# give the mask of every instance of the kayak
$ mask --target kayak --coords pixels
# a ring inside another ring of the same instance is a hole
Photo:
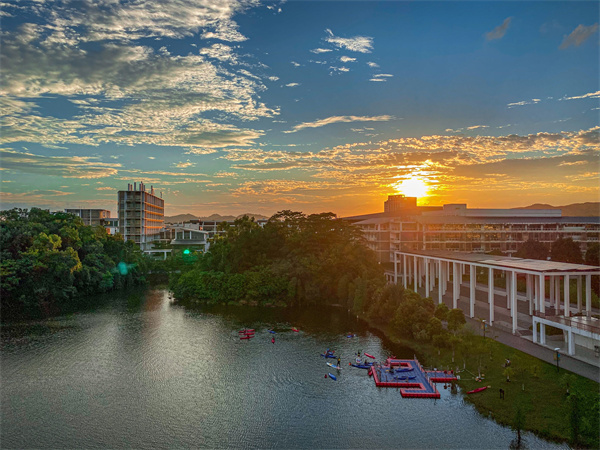
[[[335,358],[337,357],[332,354],[321,354],[321,356],[328,358]]]
[[[416,378],[416,376],[397,376],[392,378],[400,381],[407,380],[412,380]]]
[[[276,334],[276,332],[272,330],[268,330],[269,333]]]
[[[299,332],[299,330],[298,329],[293,327],[292,330],[294,332]]]
[[[254,335],[246,335],[239,338],[241,339],[239,340],[250,339],[254,337]]]
[[[336,380],[337,380],[336,376],[332,375],[334,374],[328,373],[328,375],[331,379]]]
[[[370,358],[374,359],[376,358],[372,355],[365,352],[364,355]]]
[[[480,392],[488,388],[490,386],[484,386],[479,388],[466,392],[466,394],[471,394],[475,393]]]
[[[354,334],[350,335],[347,335],[347,338],[352,338],[357,336]]]
[[[372,364],[366,364],[368,365],[360,364],[351,364],[351,366],[362,369],[370,369],[372,366]]]
[[[394,372],[408,372],[413,371],[413,368],[402,368],[398,369],[394,369]]]
[[[242,333],[238,333],[239,336],[252,335],[252,336],[256,333],[253,331],[247,331],[249,332]]]
[[[246,329],[238,331],[238,333],[247,333],[252,332],[252,333],[256,330],[252,329]]]
[[[331,367],[335,369],[339,370],[343,369],[341,367],[336,365],[332,363],[327,362],[326,364]]]

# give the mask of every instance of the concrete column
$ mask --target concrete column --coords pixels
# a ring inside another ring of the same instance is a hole
[[[426,297],[429,297],[430,289],[430,273],[429,260],[430,259],[426,258],[424,259],[425,263],[424,267],[425,269],[425,289]]]
[[[574,337],[571,329],[569,329],[568,332],[568,354],[571,355],[575,355],[575,346]]]
[[[516,272],[512,271],[511,274],[511,298],[512,306],[511,310],[512,314],[512,330],[513,334],[516,334],[517,328],[517,320],[518,316],[517,303],[517,285]]]
[[[418,262],[416,254],[414,257],[413,255],[414,278],[413,280],[414,282],[414,291],[417,292],[418,292],[418,284],[419,286],[418,279],[419,278],[418,271]]]
[[[586,316],[589,318],[591,314],[591,275],[586,275],[586,291],[585,304]]]
[[[537,279],[534,275],[532,281],[534,288],[534,308],[535,312],[540,310],[539,301],[540,297],[539,290],[539,282],[538,284]]]
[[[470,317],[472,318],[474,317],[475,301],[475,286],[476,272],[476,268],[475,266],[471,264],[470,267]]]
[[[511,310],[510,292],[511,286],[510,288],[511,278],[510,273],[505,272],[505,288],[507,305],[507,309]],[[512,312],[511,315],[512,317]]]
[[[565,275],[564,276],[564,291],[565,313],[565,317],[569,317],[570,315],[570,291],[569,287],[570,283],[569,275],[567,274]]]
[[[397,284],[398,270],[397,264],[398,264],[397,258],[397,254],[398,253],[394,252],[394,284]]]
[[[438,262],[438,302],[440,305],[443,301],[444,285],[444,276],[442,268],[442,262],[440,259]]]
[[[407,255],[405,254],[403,254],[403,286],[406,290],[407,288]]]
[[[550,306],[552,307],[556,307],[555,302],[555,294],[554,289],[555,285],[554,280],[554,276],[549,276],[549,294]]]
[[[581,313],[582,311],[582,277],[583,276],[579,275],[576,277],[577,281],[577,313]]]
[[[458,284],[458,267],[457,263],[453,263],[453,307],[455,310],[458,306],[458,299],[459,295]]]
[[[488,293],[489,313],[489,317],[490,327],[494,321],[494,271],[492,268],[488,268]]]
[[[533,315],[533,303],[532,282],[532,275],[527,273],[526,278],[526,295],[529,306],[529,315]]]
[[[559,315],[560,313],[560,277],[558,276],[553,276],[554,280],[553,282],[555,286],[554,288],[554,292],[555,296],[554,295],[555,302],[556,314]]]
[[[546,338],[545,325],[544,323],[540,323],[540,344],[545,345],[546,343]]]
[[[544,312],[545,314],[545,278],[544,274],[540,274],[539,279],[538,289],[539,295],[538,299],[539,305],[539,312],[543,314]]]
[[[437,265],[436,265],[434,260],[430,260],[429,264],[430,270],[430,290],[433,290],[435,286],[436,278],[436,273]]]
[[[533,333],[532,340],[533,338],[533,343],[537,343],[537,323],[538,323],[534,317],[532,320],[532,325]]]

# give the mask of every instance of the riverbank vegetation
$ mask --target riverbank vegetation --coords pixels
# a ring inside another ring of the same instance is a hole
[[[359,309],[386,284],[382,267],[377,262],[374,253],[364,245],[364,238],[360,230],[347,222],[336,218],[332,213],[305,215],[299,212],[283,211],[272,216],[264,227],[260,227],[254,220],[245,217],[235,220],[233,227],[225,223],[220,225],[223,234],[215,237],[208,252],[199,256],[180,272],[171,275],[170,287],[178,301],[212,304],[232,303],[241,304],[268,304],[296,306],[314,304],[339,304]]]
[[[20,209],[0,211],[0,303],[3,319],[48,316],[66,307],[84,303],[95,294],[128,287],[145,282],[147,260],[133,242],[124,242],[120,235],[110,236],[103,227],[85,226],[80,218],[71,214],[59,212],[53,213],[35,207],[30,210]]]
[[[440,369],[456,370],[460,378],[459,384],[464,392],[484,386],[491,386],[487,390],[464,397],[483,414],[517,430],[528,430],[548,439],[566,441],[575,447],[598,448],[600,444],[598,433],[600,426],[600,396],[598,383],[568,372],[496,341],[490,337],[490,331],[485,338],[483,328],[476,334],[465,325],[466,321],[461,310],[450,310],[443,304],[435,305],[430,298],[422,298],[417,294],[398,285],[388,285],[362,310],[357,312],[372,325],[380,329],[392,340],[414,348],[423,358],[422,364]]]

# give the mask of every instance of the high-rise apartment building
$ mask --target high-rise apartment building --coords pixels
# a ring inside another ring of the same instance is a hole
[[[143,182],[139,182],[139,188],[136,182],[132,184],[128,184],[128,190],[118,192],[118,208],[119,230],[125,241],[131,240],[137,243],[143,252],[151,247],[154,240],[159,234],[164,225],[164,200],[160,197],[155,195],[153,187],[150,187],[150,191],[146,191],[146,187]]]
[[[104,220],[110,218],[110,211],[102,209],[90,209],[70,208],[65,210],[66,213],[74,214],[82,219],[85,225],[92,226],[104,225]]]

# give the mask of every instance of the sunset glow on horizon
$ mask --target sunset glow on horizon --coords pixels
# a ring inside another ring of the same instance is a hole
[[[188,213],[196,215],[257,213],[268,216],[285,209],[314,213],[330,211],[342,216],[381,211],[388,190],[419,198],[419,204],[467,203],[471,207],[516,207],[539,203],[555,205],[599,201],[600,160],[598,2],[541,1],[537,2],[435,2],[372,1],[368,2],[209,0],[124,1],[41,2],[28,0],[3,4],[0,99],[3,116],[0,137],[1,208],[104,208],[116,215],[117,192],[140,180],[164,194],[166,215]]]

